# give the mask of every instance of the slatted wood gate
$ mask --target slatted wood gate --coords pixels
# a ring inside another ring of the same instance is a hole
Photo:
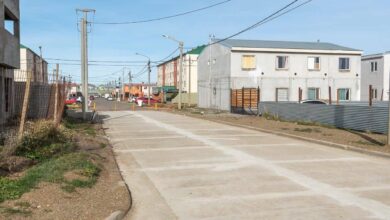
[[[244,88],[240,89],[232,89],[231,92],[231,112],[233,113],[246,114],[250,114],[255,115],[259,113],[258,108],[259,103],[260,99],[260,88]]]

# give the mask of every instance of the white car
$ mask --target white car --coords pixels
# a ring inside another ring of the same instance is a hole
[[[109,101],[113,101],[114,100],[112,96],[111,96],[106,99]]]

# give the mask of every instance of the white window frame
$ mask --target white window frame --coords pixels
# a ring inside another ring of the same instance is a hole
[[[307,67],[309,71],[320,71],[321,69],[321,57],[317,56],[309,56],[307,60]],[[314,59],[314,68],[310,68],[310,59]],[[319,65],[317,69],[316,70],[315,65],[316,63],[315,62],[318,57],[319,63],[318,63]]]
[[[352,100],[351,93],[351,89],[349,88],[338,88],[337,91],[337,97],[339,101],[351,101]],[[339,91],[341,90],[348,90],[349,95],[348,99],[344,100],[341,100],[339,96]]]
[[[288,70],[289,68],[289,56],[283,55],[279,55],[277,56],[276,57],[276,70]],[[283,68],[279,68],[279,59],[280,57],[284,57],[286,58],[285,67]]]
[[[316,98],[312,100],[319,100],[320,98],[320,88],[316,87],[309,87],[307,90],[307,96],[309,100],[309,90],[315,90]]]
[[[351,63],[351,59],[348,57],[339,57],[339,64],[338,62],[339,66],[339,71],[345,72],[349,72],[350,71]],[[341,59],[348,59],[348,69],[342,69],[341,66]]]

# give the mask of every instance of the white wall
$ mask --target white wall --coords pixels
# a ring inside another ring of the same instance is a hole
[[[351,91],[351,98],[354,102],[360,99],[361,55],[316,54],[294,53],[271,53],[253,52],[249,53],[243,52],[232,52],[232,89],[238,89],[244,87],[261,87],[261,94],[260,96],[262,101],[276,101],[276,88],[289,88],[289,101],[298,101],[298,88],[300,87],[303,91],[303,99],[308,99],[308,88],[312,87],[320,89],[320,99],[328,100],[328,87],[332,86],[332,99],[335,100],[337,96],[337,89],[342,88],[349,88]],[[256,70],[250,71],[241,70],[241,61],[242,55],[255,55],[257,65]],[[321,67],[319,71],[308,71],[308,58],[313,56],[320,57],[321,63]],[[276,70],[276,56],[289,56],[289,66],[287,70]],[[339,71],[339,57],[350,57],[350,71]]]
[[[198,58],[198,106],[202,108],[210,108],[222,110],[230,110],[230,90],[231,84],[230,85],[231,64],[230,66],[231,60],[230,49],[219,44],[215,44],[204,49]]]
[[[366,57],[362,59],[362,78],[361,82],[362,86],[361,99],[363,101],[368,101],[369,99],[369,85],[372,85],[373,89],[376,89],[378,93],[378,98],[376,99],[380,100],[382,95],[382,89],[383,91],[383,97],[386,101],[387,99],[387,95],[388,87],[389,86],[384,83],[384,72],[385,74],[384,65],[384,56],[380,55],[378,56],[374,56]],[[378,68],[378,70],[373,72],[371,70],[371,63],[373,62],[377,62]]]

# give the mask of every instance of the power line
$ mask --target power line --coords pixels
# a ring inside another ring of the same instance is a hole
[[[288,4],[270,15],[256,23],[240,31],[225,38],[221,39],[207,45],[209,46],[220,43],[227,40],[237,36],[248,31],[258,27],[267,23],[286,14],[299,8],[313,1],[314,0],[309,0],[304,2],[301,4],[286,11],[285,10],[289,8],[293,5],[297,3],[300,0],[294,0],[294,1]]]
[[[206,10],[232,1],[233,0],[227,0],[220,2],[204,7],[189,11],[176,14],[167,16],[149,19],[141,20],[130,21],[120,22],[94,22],[94,24],[109,25],[119,25],[134,24],[152,22],[157,21],[174,18],[177,17],[186,15],[204,10]]]

